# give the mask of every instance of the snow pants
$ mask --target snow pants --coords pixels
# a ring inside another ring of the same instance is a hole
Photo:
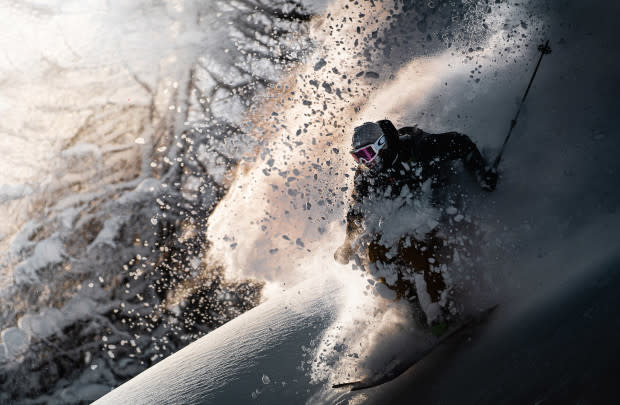
[[[377,236],[368,246],[368,257],[369,263],[382,266],[389,266],[397,272],[397,278],[395,282],[389,283],[384,280],[380,279],[387,287],[396,292],[397,299],[407,299],[412,303],[415,317],[425,326],[429,326],[427,315],[423,308],[428,305],[423,305],[421,301],[428,301],[441,307],[442,317],[446,318],[449,313],[447,309],[449,302],[449,292],[443,273],[447,265],[451,260],[450,248],[443,238],[438,236],[436,232],[431,232],[425,236],[424,240],[418,240],[408,234],[400,239],[395,254],[392,247],[385,246]]]

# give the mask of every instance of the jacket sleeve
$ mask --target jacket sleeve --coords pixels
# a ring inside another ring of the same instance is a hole
[[[346,239],[351,240],[355,238],[359,233],[361,229],[361,223],[362,217],[361,213],[352,206],[351,206],[347,214],[346,219]]]
[[[363,215],[361,211],[362,200],[364,193],[364,189],[365,185],[360,175],[356,172],[354,183],[354,189],[351,198],[351,202],[346,217],[346,240],[352,240],[360,233],[362,226]]]
[[[455,132],[450,132],[436,135],[427,134],[421,138],[417,146],[420,158],[429,162],[436,161],[440,162],[461,159],[466,169],[475,176],[480,176],[484,172],[486,164],[480,152],[477,147],[468,136]]]

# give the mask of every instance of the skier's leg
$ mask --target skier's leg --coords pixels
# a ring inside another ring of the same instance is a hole
[[[401,278],[397,262],[397,255],[390,254],[391,248],[387,247],[381,242],[380,237],[376,237],[368,246],[368,266],[367,271],[375,280],[375,282],[382,285],[376,287],[380,295],[386,298],[396,301],[400,300],[404,295],[404,290],[401,282]],[[385,291],[386,288],[392,292]]]
[[[418,325],[422,328],[428,327],[428,320],[427,315],[424,309],[424,304],[428,305],[429,295],[426,290],[426,283],[423,276],[424,272],[423,269],[429,266],[425,256],[425,248],[422,243],[408,235],[400,239],[399,246],[399,260],[401,289],[405,292],[404,296],[410,303],[414,319]]]
[[[408,279],[412,280],[415,284],[414,288],[419,308],[426,308],[426,316],[431,319],[431,322],[444,320],[448,320],[450,313],[450,293],[443,273],[446,264],[450,262],[449,249],[444,248],[444,239],[431,232],[422,242],[413,238],[407,240],[401,240],[400,251],[400,256],[405,268],[411,269],[413,273]]]
[[[426,248],[425,252],[426,264],[422,269],[424,273],[424,279],[427,286],[427,290],[432,302],[439,302],[446,287],[446,285],[442,271],[442,264],[446,264],[449,259],[443,251],[443,240],[435,235],[430,234],[424,242]]]

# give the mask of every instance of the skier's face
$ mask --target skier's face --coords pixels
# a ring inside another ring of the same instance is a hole
[[[353,150],[351,154],[357,163],[366,165],[367,167],[371,167],[376,164],[375,162],[379,157],[381,151],[385,148],[386,144],[386,139],[384,135],[381,135],[375,142]]]
[[[383,165],[383,160],[380,152],[379,154],[372,162],[360,164],[364,167],[370,172],[375,172],[380,171]]]

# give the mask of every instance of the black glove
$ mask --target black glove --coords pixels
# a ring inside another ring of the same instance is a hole
[[[479,183],[481,188],[486,191],[491,191],[495,190],[497,182],[498,176],[497,172],[495,168],[487,168],[482,174]]]
[[[339,263],[345,265],[349,262],[353,255],[354,251],[353,247],[352,247],[351,243],[346,242],[336,250],[334,254],[334,259]]]

